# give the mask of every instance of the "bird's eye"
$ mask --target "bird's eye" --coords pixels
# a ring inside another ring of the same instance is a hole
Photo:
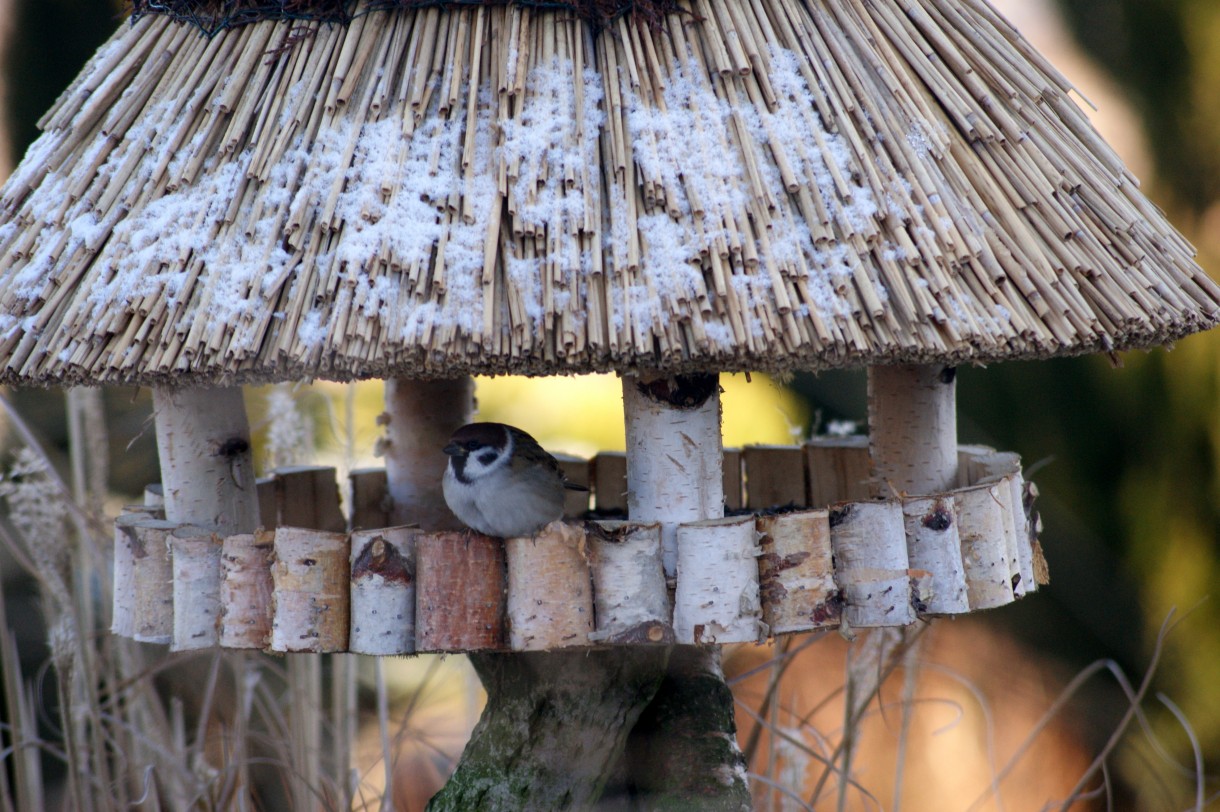
[[[480,445],[478,441],[471,440],[464,443],[465,448],[471,451],[476,450]]]

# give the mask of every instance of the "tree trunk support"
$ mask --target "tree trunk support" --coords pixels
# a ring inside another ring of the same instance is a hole
[[[660,684],[669,650],[658,646],[601,651],[533,652],[510,654],[470,654],[471,662],[487,690],[489,699],[454,775],[427,807],[432,812],[479,810],[561,810],[590,808],[601,799],[614,767],[622,755],[629,732]]]
[[[720,669],[720,647],[677,646],[671,654],[667,674],[630,738],[624,768],[637,808],[648,810],[743,810],[751,807],[743,756],[737,744],[732,695]],[[665,543],[667,576],[674,574],[679,559],[676,540],[678,523],[722,518],[724,501],[719,386],[717,375],[663,376],[623,376],[627,447],[629,516],[632,521],[661,523]]]

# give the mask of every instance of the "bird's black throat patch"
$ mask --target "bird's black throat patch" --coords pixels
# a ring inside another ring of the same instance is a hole
[[[471,484],[471,479],[465,474],[465,465],[468,458],[463,455],[450,456],[450,463],[456,480],[461,483],[467,485]]]

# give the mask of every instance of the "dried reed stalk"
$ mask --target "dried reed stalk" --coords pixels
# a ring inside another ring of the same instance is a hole
[[[1027,358],[1164,343],[1217,322],[1220,291],[1068,96],[1071,87],[980,0],[827,0],[815,7],[793,0],[746,4],[685,0],[595,25],[566,10],[512,5],[374,11],[358,5],[351,25],[264,20],[207,38],[166,16],[147,15],[118,31],[41,122],[46,130],[0,193],[0,380],[160,382],[185,375],[200,383],[293,378],[608,370],[636,365],[692,370]]]

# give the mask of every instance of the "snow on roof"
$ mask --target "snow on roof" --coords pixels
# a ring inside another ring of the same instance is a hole
[[[359,14],[348,26],[299,20],[254,22],[206,38],[191,26],[151,13],[119,31],[43,120],[44,131],[0,193],[0,381],[15,383],[220,382],[502,373],[558,374],[616,369],[711,370],[822,368],[887,362],[961,362],[1038,357],[1162,344],[1217,322],[1220,292],[1195,263],[1193,250],[1149,201],[1069,97],[1070,87],[982,0],[699,1],[658,27],[626,16],[596,28],[566,12],[519,6],[433,7]]]

